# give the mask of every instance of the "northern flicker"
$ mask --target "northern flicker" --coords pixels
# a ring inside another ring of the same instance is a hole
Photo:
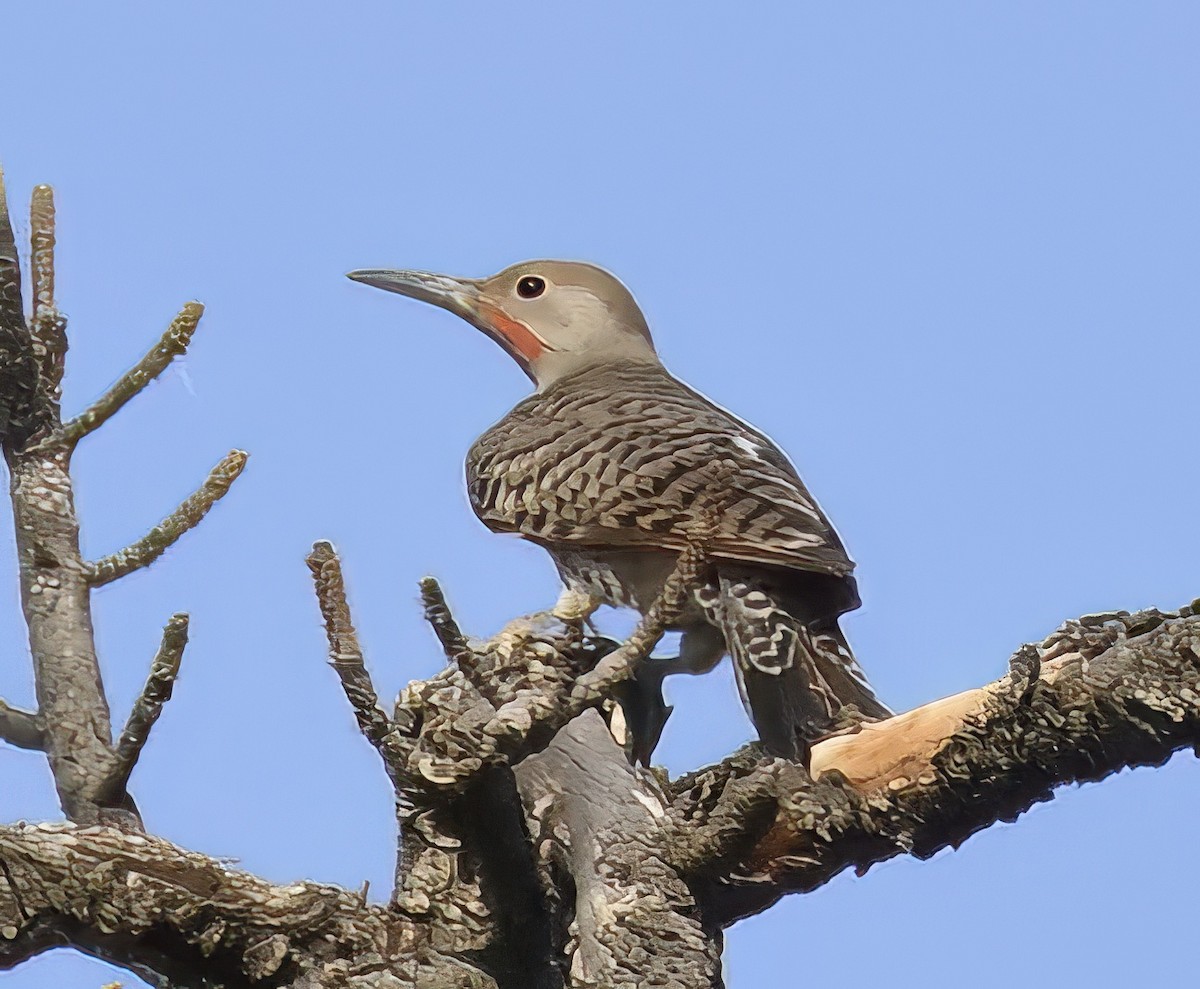
[[[781,757],[806,759],[809,743],[835,726],[844,707],[868,718],[887,717],[839,629],[838,617],[860,605],[852,564],[840,539],[784,454],[764,435],[669,374],[656,352],[646,320],[630,292],[614,275],[587,263],[531,260],[480,280],[401,270],[360,270],[348,275],[355,280],[447,309],[490,336],[521,366],[537,388],[475,442],[466,459],[471,506],[489,530],[517,534],[542,546],[552,555],[565,586],[558,614],[579,619],[603,603],[645,611],[653,603],[705,512],[707,573],[675,626],[682,633],[679,658],[645,660],[634,681],[631,725],[637,757],[646,763],[669,712],[661,701],[661,677],[675,672],[706,673],[727,653],[732,655],[744,704],[766,750]]]

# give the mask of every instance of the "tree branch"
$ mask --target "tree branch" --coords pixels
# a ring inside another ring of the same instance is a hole
[[[389,776],[399,789],[404,789],[403,755],[395,738],[396,726],[383,710],[365,664],[346,598],[344,581],[339,560],[331,543],[319,540],[306,560],[313,575],[316,594],[325,625],[330,653],[330,664],[338,675],[345,694],[354,712],[361,732],[378,752]]]
[[[64,424],[52,439],[67,449],[72,449],[84,437],[100,427],[163,372],[175,357],[185,353],[204,310],[203,304],[193,301],[185,305],[153,348],[83,413]]]
[[[697,543],[683,553],[660,595],[627,641],[613,651],[608,640],[583,639],[578,623],[565,622],[549,611],[517,619],[482,647],[461,652],[464,642],[439,593],[431,600],[428,585],[422,586],[440,639],[451,641],[455,659],[448,668],[429,680],[410,684],[402,693],[397,707],[419,729],[416,737],[404,746],[405,773],[415,787],[462,789],[485,767],[510,766],[548,745],[557,731],[585,710],[608,701],[614,688],[632,675],[638,662],[654,646],[692,588],[704,561],[703,548]]]
[[[667,626],[676,619],[691,592],[697,587],[706,558],[702,543],[692,541],[682,554],[660,593],[624,644],[600,660],[594,669],[579,677],[572,689],[570,705],[567,709],[567,717],[574,717],[586,707],[608,696],[617,685],[632,677],[639,662],[646,657],[662,637]]]
[[[33,311],[35,319],[41,310],[55,307],[55,254],[56,235],[55,226],[56,214],[52,187],[41,183],[33,191],[31,202],[31,246]]]
[[[331,663],[339,677],[361,731],[380,756],[395,790],[400,845],[392,903],[395,910],[429,924],[431,942],[507,969],[513,984],[537,988],[561,984],[545,980],[550,971],[544,951],[548,921],[532,871],[515,784],[508,767],[480,767],[468,784],[453,791],[432,792],[424,779],[410,770],[411,734],[421,726],[418,715],[399,704],[395,721],[385,715],[366,667],[347,603],[340,562],[330,543],[317,542],[307,559],[327,633]],[[447,629],[454,623],[442,601]]]
[[[217,501],[227,493],[246,465],[248,454],[240,450],[233,450],[214,467],[200,488],[186,499],[169,515],[146,535],[129,546],[96,562],[87,564],[86,577],[89,584],[94,587],[102,586],[150,565],[187,532],[198,525]]]
[[[420,926],[339,888],[308,882],[277,886],[151,836],[125,833],[116,829],[43,824],[0,827],[0,970],[52,947],[73,946],[132,970],[153,984],[186,987],[256,984],[308,986],[315,989],[396,985],[378,978],[384,972],[410,976],[410,985],[445,987],[469,984],[455,979],[466,969],[426,946]]]
[[[75,442],[113,414],[186,348],[203,308],[189,303],[154,349],[87,412],[63,427],[58,403],[66,346],[65,324],[55,303],[55,208],[50,187],[36,187],[30,209],[33,308],[32,327],[24,320],[19,265],[6,202],[0,186],[0,436],[8,465],[22,605],[29,637],[39,711],[34,725],[14,712],[6,720],[13,737],[37,744],[46,753],[64,811],[71,820],[86,824],[116,822],[139,828],[136,810],[123,787],[169,688],[172,633],[167,635],[156,671],[127,728],[130,733],[119,752],[112,746],[110,713],[99,666],[92,623],[90,589],[151,562],[204,515],[243,468],[246,455],[236,450],[215,469],[203,487],[143,540],[92,567],[83,561],[69,464]]]
[[[1068,623],[1039,647],[1041,675],[1030,684],[1027,668],[1019,668],[989,686],[951,697],[813,746],[813,781],[798,765],[763,758],[757,747],[748,747],[719,765],[685,777],[675,784],[671,812],[677,827],[672,856],[704,903],[706,926],[716,928],[766,908],[787,892],[812,890],[851,865],[861,872],[874,863],[907,852],[923,859],[1000,820],[1011,820],[1063,784],[1097,780],[1128,766],[1162,764],[1179,748],[1200,746],[1200,618],[1188,608],[1174,615],[1155,611],[1094,616]]]
[[[52,422],[52,408],[41,399],[38,364],[34,357],[32,337],[25,319],[22,299],[20,263],[10,219],[2,170],[0,170],[0,445],[9,459],[24,446],[30,437],[46,429]]]
[[[460,665],[471,666],[473,654],[466,638],[461,631],[450,610],[438,581],[432,577],[425,577],[419,582],[425,618],[433,630],[448,661]]]
[[[45,731],[43,723],[37,714],[13,708],[0,699],[0,740],[16,747],[37,751],[44,751],[45,743]]]
[[[39,386],[44,401],[58,407],[67,348],[66,321],[57,308],[55,300],[55,209],[51,186],[42,184],[34,188],[30,208],[32,289],[33,309],[31,328],[34,355],[39,364]]]
[[[172,617],[164,628],[161,644],[151,666],[147,681],[132,708],[125,726],[118,739],[115,751],[115,762],[108,777],[98,789],[97,798],[99,802],[113,806],[125,796],[131,774],[149,737],[150,732],[160,715],[164,705],[170,700],[188,638],[189,617],[180,612]]]
[[[69,452],[61,447],[40,448],[29,440],[48,436],[59,424],[55,378],[62,354],[46,351],[57,346],[49,322],[40,326],[44,336],[36,340],[24,321],[17,256],[5,204],[0,219],[0,398],[0,421],[8,466],[22,604],[28,631],[44,744],[63,810],[75,821],[94,822],[103,814],[93,795],[112,765],[111,726],[94,643],[89,593],[79,548],[79,530],[69,469]],[[52,207],[45,190],[38,191],[33,208],[35,288],[43,296],[39,311],[47,314],[46,300],[52,293],[53,251]]]

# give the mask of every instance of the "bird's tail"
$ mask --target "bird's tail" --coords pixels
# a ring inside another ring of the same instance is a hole
[[[780,603],[765,584],[750,577],[721,575],[716,583],[701,593],[701,601],[711,621],[723,631],[735,668],[743,701],[765,747],[774,755],[806,760],[809,743],[853,718],[885,718],[892,713],[878,700],[834,619],[806,624],[795,617]]]

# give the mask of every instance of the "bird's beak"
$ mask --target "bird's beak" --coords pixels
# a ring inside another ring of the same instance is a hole
[[[418,271],[369,269],[348,272],[351,279],[441,307],[457,315],[496,341],[532,376],[531,363],[552,347],[526,324],[510,317],[499,305],[486,297],[477,281]]]
[[[477,283],[470,280],[418,271],[375,269],[366,269],[348,272],[347,278],[402,295],[446,309],[476,326],[480,325],[479,299],[480,295]]]

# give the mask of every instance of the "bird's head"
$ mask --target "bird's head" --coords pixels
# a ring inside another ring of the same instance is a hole
[[[580,262],[544,260],[523,262],[485,279],[467,279],[417,271],[374,269],[349,272],[349,278],[442,307],[458,315],[498,342],[520,365],[540,389],[587,365],[618,360],[658,361],[646,321],[630,291],[612,274],[594,265]]]

